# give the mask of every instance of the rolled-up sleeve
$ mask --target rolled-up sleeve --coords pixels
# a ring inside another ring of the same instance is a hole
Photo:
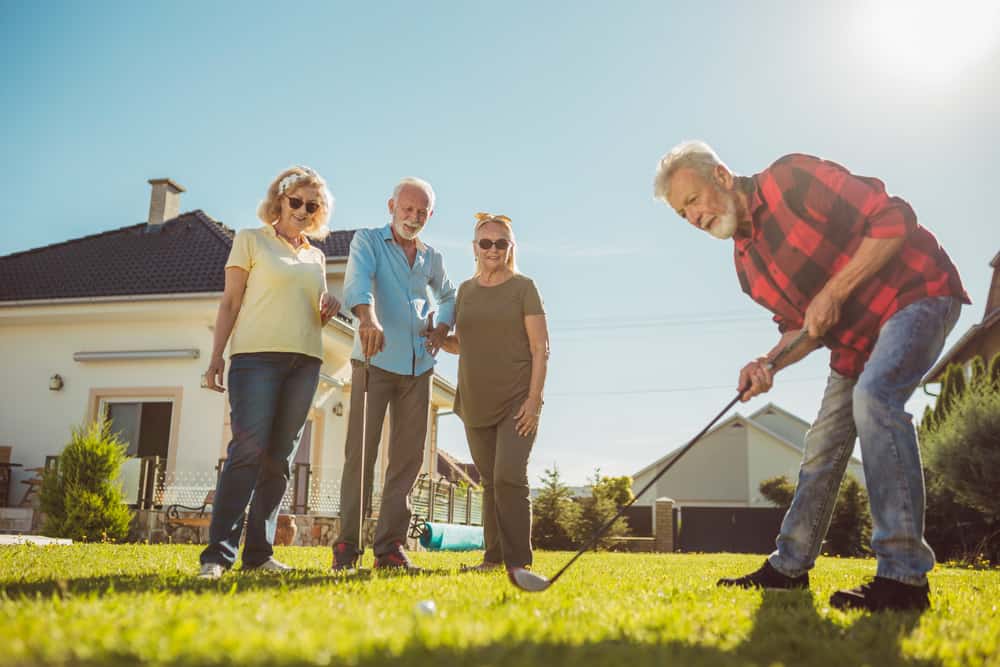
[[[455,311],[456,289],[454,285],[447,275],[442,256],[435,251],[434,255],[430,286],[434,298],[438,305],[437,322],[453,326],[455,322]]]
[[[376,262],[371,236],[367,230],[358,230],[354,235],[351,243],[344,281],[344,306],[350,312],[356,305],[370,305],[374,303],[374,297],[373,293]]]

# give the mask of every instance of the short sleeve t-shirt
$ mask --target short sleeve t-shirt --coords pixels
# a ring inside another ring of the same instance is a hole
[[[456,323],[461,345],[458,373],[458,389],[454,408],[467,427],[493,426],[517,409],[526,398],[530,387],[532,357],[524,319],[527,315],[544,315],[543,303],[533,281],[525,276],[517,274],[500,285],[483,287],[475,277],[460,285],[456,301]]]
[[[230,342],[230,354],[265,352],[292,352],[323,359],[323,353],[319,299],[326,289],[325,254],[310,244],[303,244],[297,249],[279,237],[270,225],[261,228],[240,230],[235,236],[226,267],[240,267],[249,273],[241,307]]]

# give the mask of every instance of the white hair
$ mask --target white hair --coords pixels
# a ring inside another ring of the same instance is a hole
[[[717,165],[728,169],[711,147],[703,141],[692,140],[681,142],[660,159],[654,180],[654,198],[668,202],[670,180],[677,171],[684,168],[690,168],[697,171],[710,180]]]
[[[428,212],[433,211],[435,204],[436,195],[430,183],[422,179],[415,177],[405,177],[398,182],[393,191],[392,200],[398,204],[398,198],[400,193],[405,187],[410,186],[416,187],[422,190],[428,198]]]

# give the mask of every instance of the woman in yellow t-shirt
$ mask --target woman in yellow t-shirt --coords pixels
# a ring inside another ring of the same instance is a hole
[[[328,222],[334,203],[324,180],[309,167],[296,166],[281,172],[271,185],[257,212],[264,226],[237,232],[225,270],[225,286],[217,316],[211,360],[201,385],[223,393],[224,351],[229,342],[230,364],[228,375],[232,438],[216,489],[208,545],[202,553],[200,578],[218,578],[235,563],[247,507],[246,536],[242,560],[242,569],[282,571],[290,568],[274,559],[272,547],[279,507],[290,476],[290,468],[317,386],[322,357],[322,326],[339,311],[340,303],[326,290],[325,253],[309,243],[309,238],[321,239],[329,234]]]
[[[446,340],[443,350],[459,354],[458,387],[454,410],[463,420],[469,447],[483,484],[484,561],[468,569],[481,571],[507,566],[508,570],[526,567],[532,563],[531,516],[527,466],[541,415],[549,347],[546,320],[541,297],[533,281],[516,270],[514,232],[508,217],[479,213],[474,230],[475,275],[460,286],[455,307],[455,333]]]

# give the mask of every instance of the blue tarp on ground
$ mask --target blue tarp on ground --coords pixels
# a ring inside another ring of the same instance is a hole
[[[478,526],[425,522],[423,526],[423,530],[419,539],[422,546],[429,550],[463,551],[480,549],[484,549],[484,541],[483,528]]]

